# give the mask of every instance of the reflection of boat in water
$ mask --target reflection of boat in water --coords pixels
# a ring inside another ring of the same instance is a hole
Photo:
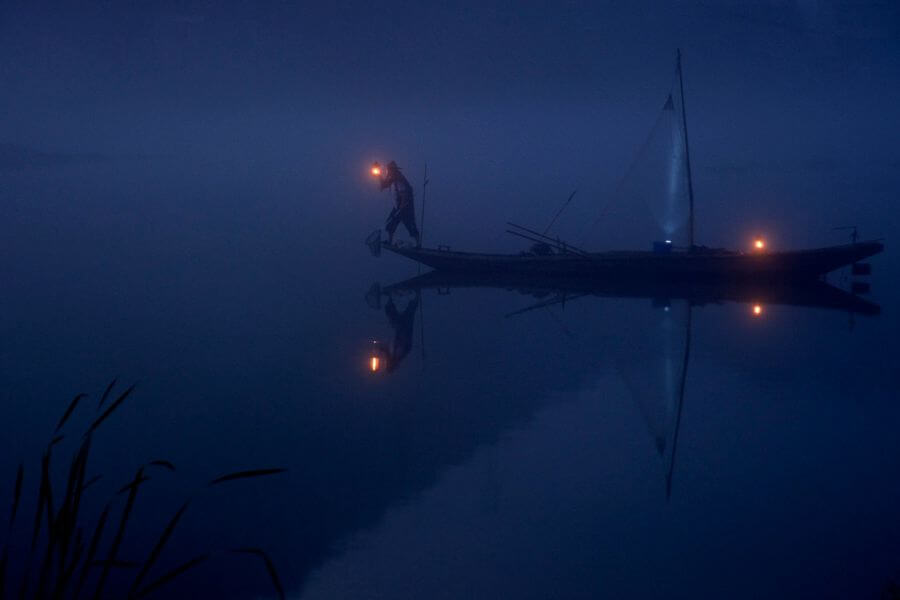
[[[510,223],[510,233],[533,243],[530,250],[516,254],[481,253],[452,251],[447,247],[429,248],[397,245],[381,241],[378,231],[367,242],[375,254],[384,249],[441,271],[489,274],[495,276],[509,274],[593,278],[626,278],[661,281],[736,280],[776,281],[814,280],[836,269],[854,264],[884,250],[881,241],[857,241],[854,230],[853,243],[810,249],[767,252],[764,240],[757,240],[751,252],[704,247],[695,243],[694,228],[694,201],[680,53],[677,60],[678,93],[673,89],[663,107],[656,129],[661,122],[666,144],[664,166],[668,176],[660,178],[665,188],[650,192],[645,199],[655,208],[666,241],[654,242],[652,251],[620,251],[590,252],[547,235],[550,226],[542,232]],[[671,242],[675,234],[687,225],[687,244],[680,248]]]
[[[782,282],[734,281],[666,281],[658,282],[637,279],[594,279],[508,274],[468,273],[433,271],[386,287],[382,291],[387,294],[396,291],[420,291],[424,289],[442,289],[487,287],[513,290],[538,297],[549,298],[546,302],[562,301],[579,296],[646,298],[663,303],[674,300],[686,300],[693,306],[730,302],[770,305],[786,305],[841,310],[860,315],[875,315],[880,313],[879,305],[818,280],[793,283]]]
[[[851,314],[870,316],[880,314],[880,306],[818,280],[793,283],[765,283],[749,281],[712,282],[671,282],[653,283],[643,280],[589,280],[582,278],[567,278],[433,271],[384,287],[374,284],[367,295],[367,300],[374,308],[382,296],[390,298],[397,294],[415,294],[418,299],[424,290],[432,289],[444,294],[455,288],[486,288],[505,289],[538,298],[538,302],[526,308],[512,312],[508,316],[584,297],[640,299],[648,299],[661,308],[654,317],[642,325],[632,324],[627,343],[615,353],[616,368],[638,408],[664,466],[667,499],[671,494],[690,361],[693,309],[700,306],[727,302],[744,303],[753,306],[752,314],[760,315],[763,305],[778,305],[846,311]]]

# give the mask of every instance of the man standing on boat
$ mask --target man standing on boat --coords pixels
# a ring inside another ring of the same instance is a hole
[[[388,236],[388,244],[392,244],[394,234],[398,226],[403,223],[410,235],[414,240],[417,247],[421,245],[419,233],[416,224],[414,205],[414,196],[412,187],[400,170],[396,162],[392,161],[385,167],[385,172],[381,174],[380,189],[384,190],[393,186],[395,194],[395,205],[388,217],[385,226]]]

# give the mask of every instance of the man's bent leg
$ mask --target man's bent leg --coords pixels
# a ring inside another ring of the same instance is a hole
[[[393,237],[396,230],[401,221],[400,215],[396,211],[392,211],[387,220],[385,225],[385,229],[388,234],[388,245],[393,244]]]
[[[403,216],[403,222],[410,235],[415,241],[417,248],[421,245],[419,233],[415,221],[414,211],[408,209]]]

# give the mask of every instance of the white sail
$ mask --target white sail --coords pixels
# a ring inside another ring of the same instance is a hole
[[[586,230],[586,235],[599,226],[603,239],[628,245],[628,241],[616,238],[623,233],[602,226],[606,217],[615,215],[619,229],[622,223],[630,223],[626,233],[644,249],[652,241],[670,241],[677,246],[693,246],[691,178],[681,79],[680,54],[676,73],[677,88],[674,84],[647,137],[636,153],[625,173],[599,208],[597,217]]]
[[[680,245],[687,245],[687,226],[689,214],[689,202],[687,182],[685,148],[681,117],[675,101],[670,95],[646,141],[620,188],[622,199],[636,210],[648,210],[652,215],[657,231],[648,233],[656,239],[671,240]]]

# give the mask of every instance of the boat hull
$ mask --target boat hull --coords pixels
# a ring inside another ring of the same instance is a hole
[[[696,280],[763,279],[788,280],[815,279],[831,271],[854,263],[881,252],[884,246],[881,242],[874,241],[806,250],[781,252],[747,253],[719,250],[704,250],[662,253],[633,251],[620,251],[584,254],[518,255],[459,252],[439,249],[407,247],[384,244],[385,249],[440,271],[491,274],[511,274],[568,277],[648,279],[658,281]]]

